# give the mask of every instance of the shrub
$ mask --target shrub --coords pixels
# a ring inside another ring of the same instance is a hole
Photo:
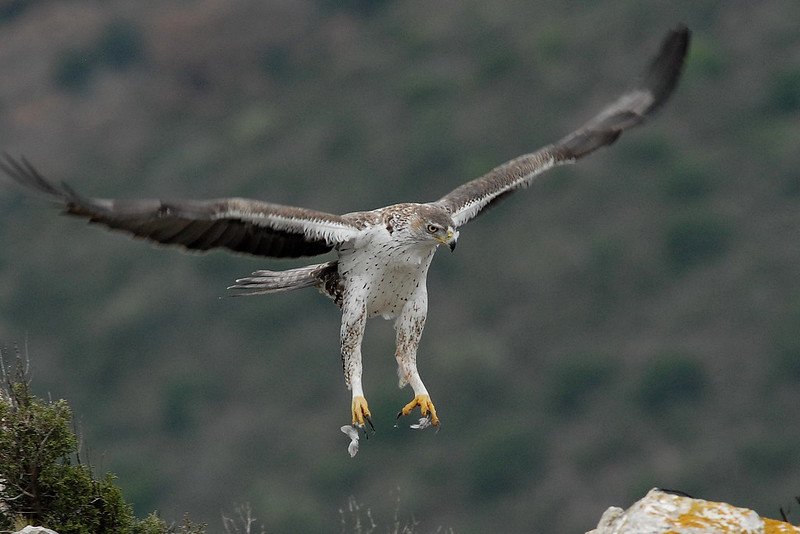
[[[96,533],[119,532],[130,529],[134,520],[131,507],[122,501],[119,490],[111,483],[114,478],[109,475],[100,480],[94,480],[88,467],[77,460],[77,439],[70,429],[71,413],[65,401],[46,402],[33,396],[22,370],[22,364],[18,364],[13,378],[6,377],[0,411],[0,477],[3,481],[0,499],[4,506],[3,521],[8,527],[16,516],[28,522],[52,526],[62,534],[90,532]]]
[[[8,530],[28,523],[44,525],[62,534],[163,534],[176,531],[153,515],[142,521],[136,521],[131,506],[124,501],[120,490],[113,483],[115,477],[109,473],[99,479],[94,477],[90,466],[81,462],[78,450],[78,441],[71,427],[71,411],[64,399],[54,402],[41,400],[32,394],[23,362],[18,353],[13,371],[6,371],[4,351],[0,351],[1,384],[0,391],[0,520],[0,529]],[[177,531],[186,534],[201,534],[204,528],[185,519],[184,526]]]

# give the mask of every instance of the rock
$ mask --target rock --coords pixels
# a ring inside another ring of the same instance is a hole
[[[609,508],[602,516],[596,528],[586,534],[698,534],[703,533],[726,534],[800,534],[800,528],[784,522],[761,517],[754,511],[724,503],[707,501],[661,490],[653,489],[643,498],[626,510],[616,507]]]
[[[22,529],[13,533],[14,534],[59,534],[55,531],[39,526],[34,526],[28,525]]]

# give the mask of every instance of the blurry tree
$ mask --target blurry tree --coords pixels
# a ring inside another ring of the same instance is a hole
[[[55,67],[53,75],[56,86],[61,89],[71,92],[80,92],[86,90],[91,82],[92,75],[98,67],[106,67],[116,70],[123,70],[142,60],[144,53],[144,42],[138,27],[131,23],[123,20],[118,20],[108,24],[103,32],[94,44],[85,48],[71,48],[62,52]]]
[[[53,74],[54,80],[57,87],[66,91],[76,93],[85,90],[88,86],[91,78],[92,70],[92,60],[90,55],[86,50],[78,49],[68,49],[63,51],[58,61]]]
[[[117,20],[108,24],[96,45],[97,54],[104,64],[115,69],[125,69],[143,58],[144,44],[139,28],[130,22],[123,20]]]
[[[668,261],[676,271],[681,272],[700,263],[718,258],[728,250],[733,233],[729,224],[720,216],[700,210],[692,210],[688,213],[676,215],[667,227],[664,246]]]
[[[701,400],[707,392],[709,384],[708,376],[701,363],[688,355],[677,353],[666,353],[651,360],[648,364],[639,385],[637,396],[640,404],[649,413],[660,413],[677,404],[697,402]]]

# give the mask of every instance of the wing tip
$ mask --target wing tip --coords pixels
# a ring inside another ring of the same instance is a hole
[[[649,111],[656,109],[668,99],[677,85],[685,65],[689,50],[692,32],[686,24],[679,23],[665,35],[658,53],[645,74],[643,86],[653,94],[654,101],[653,105]]]
[[[601,147],[614,143],[624,130],[640,124],[665,104],[675,90],[682,74],[691,39],[691,30],[682,23],[667,32],[657,53],[648,66],[636,89],[629,92],[609,108],[593,119],[585,128],[576,131],[562,139],[558,144],[564,161],[573,161]]]
[[[20,187],[33,193],[56,199],[69,205],[80,200],[82,197],[64,182],[53,182],[44,177],[28,159],[23,154],[16,158],[10,155],[7,151],[3,151],[0,160],[0,169]]]

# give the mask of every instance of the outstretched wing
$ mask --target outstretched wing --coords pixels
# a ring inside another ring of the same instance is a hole
[[[581,127],[555,143],[544,147],[536,152],[521,156],[498,167],[481,177],[459,187],[435,202],[449,211],[457,226],[461,226],[476,216],[485,208],[505,195],[528,186],[537,175],[555,166],[574,162],[599,148],[612,144],[622,132],[641,123],[667,100],[675,87],[680,76],[689,44],[690,32],[685,26],[680,26],[667,34],[657,55],[650,65],[639,85],[626,93]]]
[[[49,182],[24,158],[18,161],[5,154],[5,159],[0,161],[0,168],[18,183],[27,188],[53,197],[64,204],[66,213],[147,239],[164,244],[178,245],[194,251],[204,251],[214,248],[226,248],[234,252],[266,257],[283,258],[320,255],[331,250],[335,244],[349,240],[356,234],[358,228],[340,216],[311,210],[238,198],[228,198],[204,201],[140,199],[122,200],[92,198],[81,196],[65,184]]]

